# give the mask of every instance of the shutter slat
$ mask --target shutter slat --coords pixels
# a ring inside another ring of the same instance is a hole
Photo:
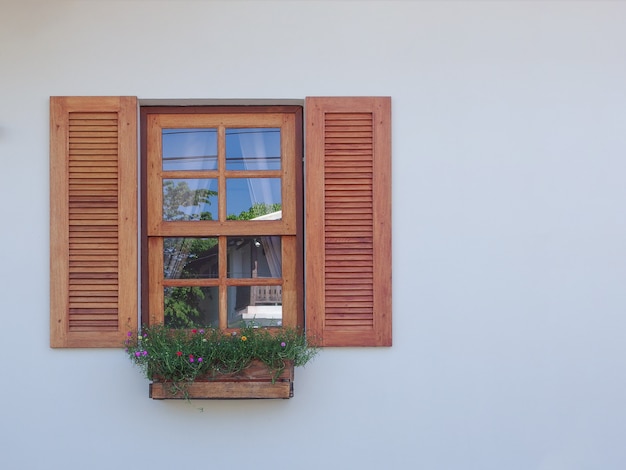
[[[79,284],[74,284],[70,290],[70,294],[80,292],[84,290],[85,291],[95,292],[114,291],[116,290],[115,285],[105,284],[106,285],[90,284],[81,285]]]

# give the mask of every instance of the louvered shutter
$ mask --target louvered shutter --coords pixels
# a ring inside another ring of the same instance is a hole
[[[322,346],[391,346],[391,102],[389,97],[334,98],[306,98],[305,208],[305,263],[306,321],[307,331],[313,334]]]
[[[51,151],[50,160],[51,182],[51,250],[50,254],[51,292],[51,347],[121,347],[127,331],[137,328],[137,103],[135,97],[51,97]]]

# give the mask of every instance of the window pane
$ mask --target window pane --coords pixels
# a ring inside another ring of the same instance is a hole
[[[280,169],[280,128],[239,128],[237,129],[226,129],[226,170],[275,170]]]
[[[233,286],[228,288],[228,328],[236,328],[244,326],[282,326],[282,286]]]
[[[217,169],[217,129],[162,129],[162,159],[163,163],[162,168],[165,171],[188,170],[212,170]]]
[[[217,286],[213,287],[201,287],[190,286],[186,287],[164,287],[164,311],[165,325],[171,328],[214,327],[218,327],[219,289]]]
[[[163,221],[170,221],[218,220],[217,186],[218,187],[217,179],[163,179]]]
[[[219,274],[218,267],[218,238],[165,238],[163,243],[164,249],[163,257],[164,265],[164,279],[172,279],[211,278],[217,278]]]
[[[229,237],[227,240],[228,250],[227,254],[228,266],[228,278],[278,278],[282,277],[281,237],[277,236],[259,236],[246,238],[238,237]]]
[[[262,217],[267,220],[282,219],[281,202],[281,182],[280,178],[232,178],[226,180],[226,196],[227,218],[233,220],[254,220]]]

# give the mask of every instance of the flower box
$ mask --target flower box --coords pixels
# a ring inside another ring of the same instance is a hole
[[[294,367],[303,366],[317,354],[319,348],[310,344],[300,330],[277,328],[271,331],[264,328],[246,327],[229,333],[216,329],[171,329],[161,324],[145,327],[139,332],[129,332],[125,344],[125,350],[131,360],[151,382],[148,395],[153,399],[232,399],[291,398],[293,394]]]
[[[278,376],[261,362],[256,360],[251,362],[249,366],[237,373],[221,374],[205,377],[200,377],[191,382],[178,382],[154,380],[150,385],[150,398],[159,400],[166,399],[273,399],[280,398],[287,399],[293,397],[293,389],[294,367],[293,362],[287,362],[285,367]]]

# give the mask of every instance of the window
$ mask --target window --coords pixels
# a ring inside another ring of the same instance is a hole
[[[301,129],[301,107],[141,107],[143,194],[144,256],[142,266],[143,291],[142,318],[145,324],[163,323],[174,328],[208,327],[230,329],[246,325],[263,326],[302,326],[303,312],[302,287],[303,282],[302,221],[302,154]]]
[[[141,127],[146,196],[139,225],[137,179],[138,146],[137,99],[133,97],[52,97],[51,102],[51,261],[51,347],[120,347],[128,330],[137,328],[139,296],[147,307],[142,322],[168,322],[173,326],[204,324],[228,329],[250,320],[266,324],[300,325],[304,309],[306,330],[323,346],[391,346],[391,111],[389,98],[306,98],[304,128],[300,127],[298,109],[254,108],[189,110],[144,108]],[[305,134],[304,205],[299,195],[301,173],[299,150]],[[140,295],[137,276],[139,258],[145,279]],[[138,233],[140,224],[144,239],[139,254]],[[300,249],[304,245],[304,267]],[[263,153],[249,150],[258,146]]]

